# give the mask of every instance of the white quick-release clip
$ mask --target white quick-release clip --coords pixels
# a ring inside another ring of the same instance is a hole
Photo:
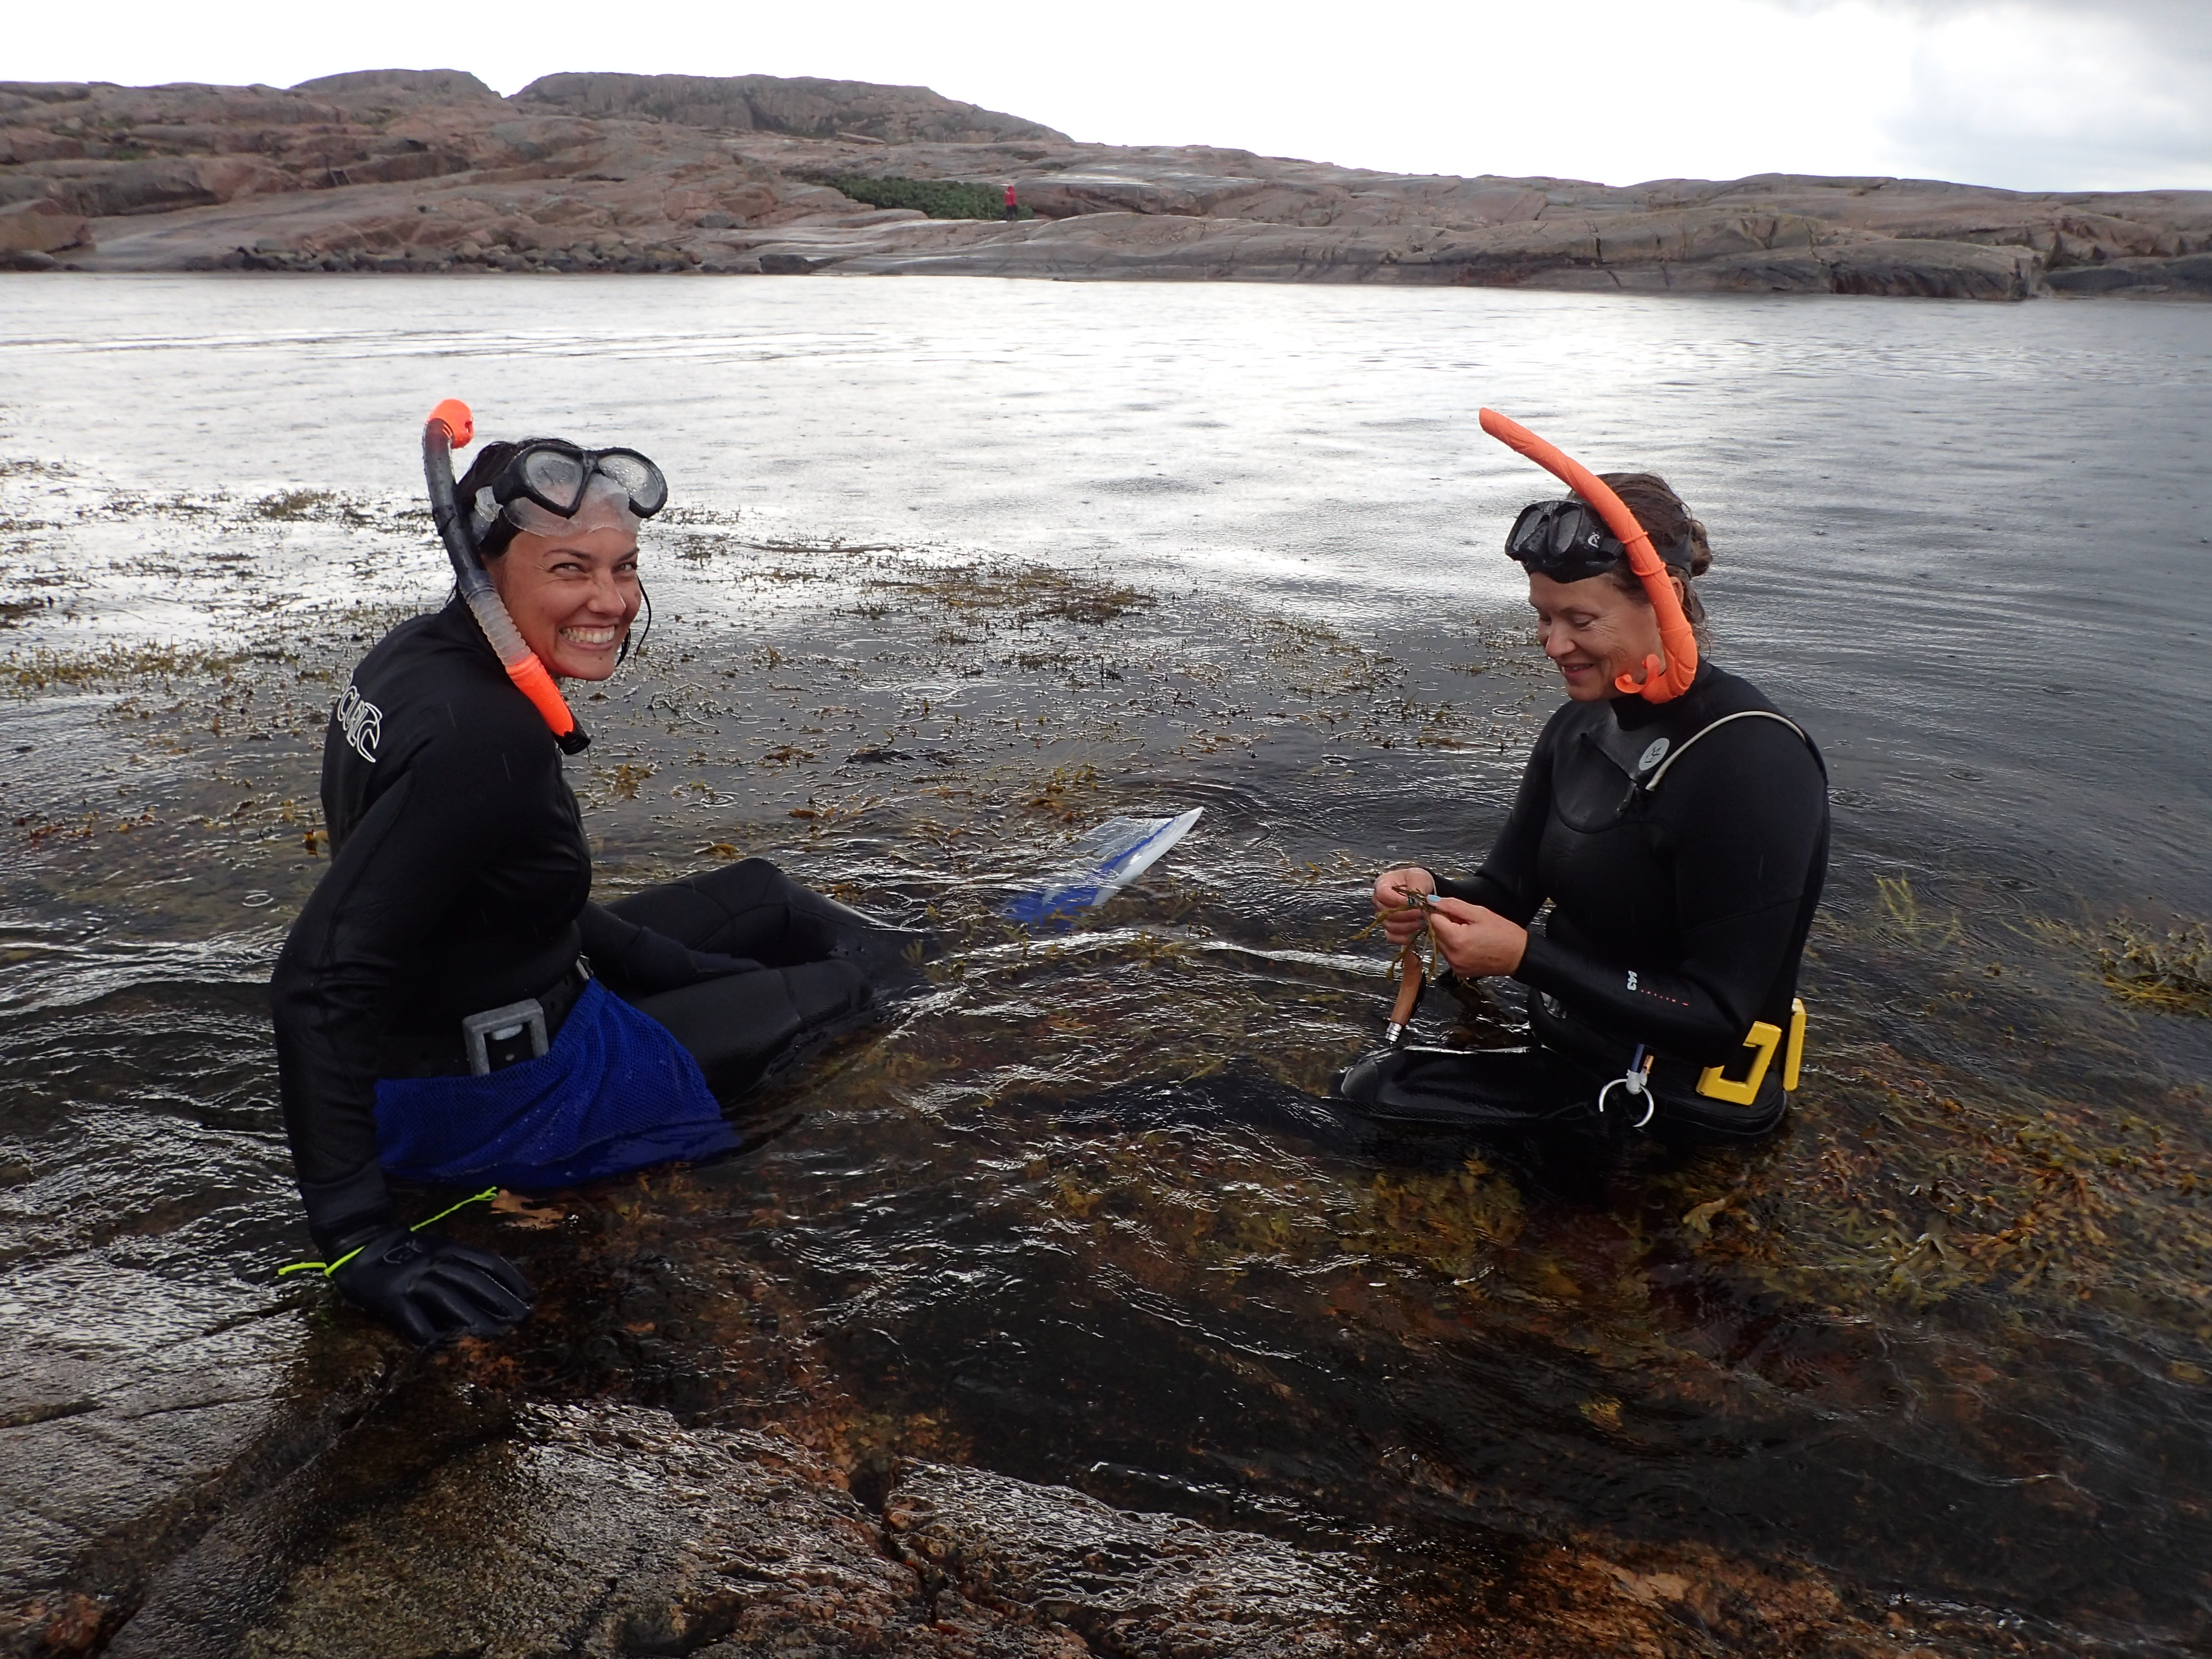
[[[1638,1097],[1643,1101],[1642,1115],[1626,1127],[1638,1131],[1648,1126],[1656,1114],[1656,1098],[1649,1087],[1649,1079],[1656,1057],[1644,1045],[1639,1045],[1626,1074],[1606,1083],[1596,1101],[1601,1118],[1606,1115],[1610,1095],[1617,1089],[1625,1089],[1631,1098],[1631,1107]]]

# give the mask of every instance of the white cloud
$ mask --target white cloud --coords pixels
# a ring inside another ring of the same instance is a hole
[[[2212,187],[2212,6],[2204,0],[1872,0],[1885,14],[1911,27],[1910,88],[1883,124],[1878,155],[1883,170],[2033,189]],[[1786,9],[1810,19],[1843,9],[1863,9],[1869,0],[1780,0]]]
[[[1927,158],[1936,172],[2025,187],[2212,187],[2212,27],[2194,33],[2158,28],[2157,7],[2119,8],[2106,15],[2087,7],[2020,5],[1966,9],[1931,21],[1915,58],[1915,97],[1891,133],[1902,152]]]
[[[2212,184],[2212,4],[2206,0],[1586,0],[1569,9],[1498,0],[1413,0],[1364,13],[1295,0],[1268,9],[1202,0],[1129,0],[1114,9],[1045,10],[1006,0],[854,0],[836,9],[686,0],[632,0],[611,13],[600,0],[541,0],[527,12],[456,7],[429,33],[404,9],[301,8],[293,0],[109,0],[94,30],[64,7],[40,7],[11,21],[1,74],[15,78],[293,82],[341,70],[399,65],[468,68],[505,92],[553,70],[806,74],[914,83],[1048,122],[1082,137],[1122,143],[1205,143],[1409,171],[1544,173],[1623,183],[1662,176],[1729,177],[1761,171],[1917,173],[2026,187]]]
[[[2025,27],[2033,30],[2041,20],[2071,19],[2106,22],[2123,27],[2156,44],[2160,52],[2212,58],[2212,8],[2200,0],[1876,0],[1887,9],[1921,19],[1944,21],[2008,15]],[[1778,0],[1781,3],[1801,12],[1818,12],[1837,3],[1837,0]]]

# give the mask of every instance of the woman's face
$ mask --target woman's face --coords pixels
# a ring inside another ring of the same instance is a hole
[[[1650,654],[1664,659],[1655,611],[1642,597],[1625,592],[1607,574],[1565,584],[1534,571],[1529,574],[1529,601],[1538,615],[1542,647],[1561,672],[1569,698],[1579,702],[1597,701],[1613,694],[1616,676],[1628,672],[1640,678],[1644,660]]]
[[[554,538],[518,532],[504,554],[484,562],[494,585],[525,641],[552,675],[599,681],[614,673],[623,639],[641,605],[636,536],[630,531],[610,527]]]

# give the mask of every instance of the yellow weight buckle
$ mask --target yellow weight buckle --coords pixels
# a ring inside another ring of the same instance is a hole
[[[1764,1077],[1783,1038],[1782,1030],[1769,1022],[1760,1021],[1753,1024],[1743,1045],[1756,1051],[1746,1079],[1740,1082],[1727,1079],[1724,1065],[1715,1065],[1704,1069],[1697,1085],[1698,1094],[1735,1104],[1748,1105],[1754,1103]],[[1793,1015],[1793,1032],[1802,1029],[1801,1018]]]
[[[1803,999],[1795,999],[1784,1058],[1783,1087],[1785,1092],[1794,1092],[1798,1088],[1807,1024],[1807,1013]]]

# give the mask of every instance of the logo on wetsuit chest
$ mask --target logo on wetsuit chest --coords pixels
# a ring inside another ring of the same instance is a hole
[[[376,763],[375,750],[380,736],[382,710],[362,697],[357,689],[349,684],[337,706],[333,717],[351,747],[367,762]]]
[[[1627,970],[1626,977],[1627,989],[1632,991],[1639,989],[1638,974],[1634,970]]]
[[[1670,739],[1660,737],[1646,747],[1638,758],[1637,768],[1639,774],[1651,770],[1664,758],[1670,747]]]

